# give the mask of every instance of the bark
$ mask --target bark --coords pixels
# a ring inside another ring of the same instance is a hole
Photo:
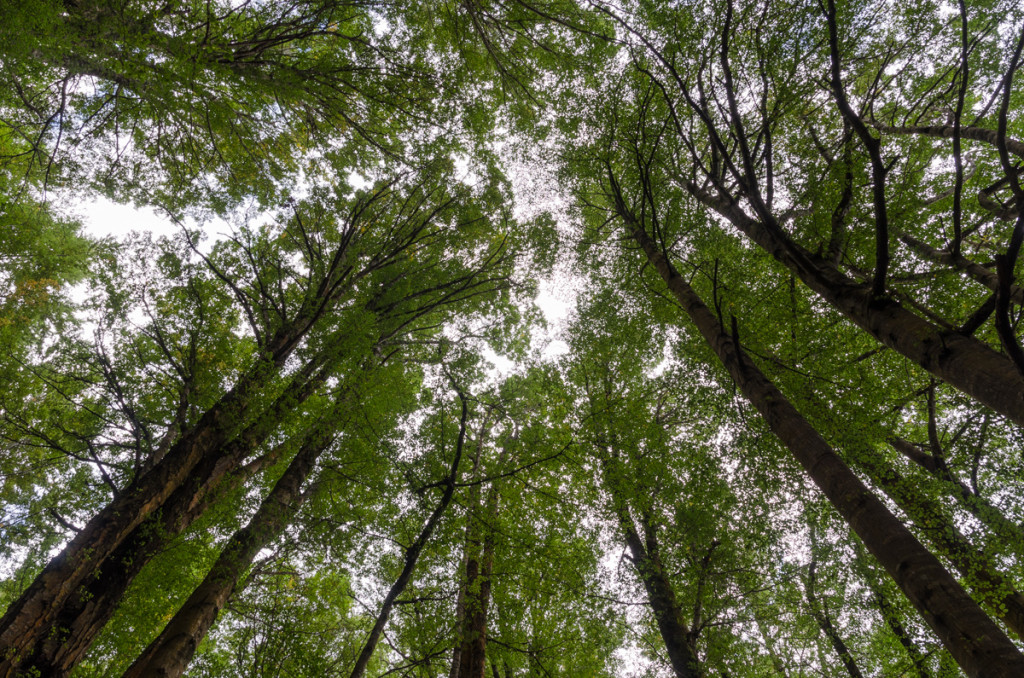
[[[1001,573],[991,557],[976,548],[951,520],[943,506],[917,491],[916,483],[906,479],[888,464],[873,459],[861,465],[871,478],[907,515],[917,525],[928,542],[945,557],[969,584],[976,594],[1007,626],[1019,638],[1024,639],[1024,595],[1017,591],[1013,583]]]
[[[817,597],[816,590],[816,572],[817,562],[813,557],[808,569],[805,591],[811,612],[821,630],[828,639],[834,650],[839,657],[851,678],[864,678],[844,641],[837,631],[825,606]]]
[[[699,678],[703,675],[695,645],[696,636],[686,624],[673,587],[661,561],[655,529],[649,521],[644,521],[642,538],[629,511],[629,504],[621,489],[621,466],[614,450],[608,450],[602,465],[604,485],[611,495],[615,514],[623,533],[635,569],[644,587],[673,669],[677,678]]]
[[[228,489],[239,486],[249,477],[279,458],[284,449],[279,445],[265,459],[243,466],[239,465],[276,430],[278,422],[313,393],[329,373],[324,367],[310,377],[312,365],[295,376],[291,384],[260,417],[214,455],[209,455],[194,468],[189,480],[173,493],[157,514],[136,527],[97,569],[93,576],[76,589],[60,608],[49,634],[28,652],[19,664],[22,670],[36,670],[40,675],[65,676],[85,655],[92,643],[113,614],[130,585],[146,564],[176,536],[189,527],[209,506],[214,496],[222,493],[218,486],[230,474]]]
[[[165,456],[146,473],[135,478],[124,491],[98,512],[43,570],[0,619],[0,678],[12,676],[29,653],[55,631],[54,622],[77,589],[96,573],[106,559],[189,478],[197,465],[217,455],[219,450],[236,435],[252,414],[251,405],[275,380],[288,359],[312,327],[340,297],[345,288],[342,284],[350,272],[347,257],[352,238],[351,233],[331,254],[322,278],[310,287],[292,317],[267,335],[258,334],[260,348],[253,366],[172,446]],[[243,296],[234,283],[203,257],[211,270],[238,295]],[[305,364],[315,366],[321,359],[315,358]],[[242,302],[250,313],[248,302]]]
[[[496,480],[489,485],[485,501],[481,501],[480,485],[472,486],[467,503],[468,512],[464,564],[465,578],[459,591],[459,641],[454,650],[450,678],[486,678],[487,622],[493,571],[494,543],[492,524],[497,515],[499,500],[498,485]],[[474,479],[478,479],[484,435],[489,429],[485,422],[481,429],[474,466]],[[509,445],[504,445],[496,466],[503,469],[509,453]]]
[[[456,622],[455,627],[457,635],[457,640],[452,651],[452,659],[449,671],[448,678],[459,678],[461,668],[462,650],[462,636],[466,621],[466,587],[460,584],[457,597],[456,614]],[[463,555],[461,562],[460,572],[464,572],[468,570],[469,554],[467,549]]]
[[[284,530],[298,512],[303,499],[302,486],[312,470],[317,459],[333,440],[333,435],[317,431],[309,435],[284,473],[247,525],[234,534],[204,579],[161,632],[124,674],[124,678],[172,678],[182,674],[223,607],[238,588],[241,576],[251,565],[257,553]]]
[[[468,674],[469,666],[463,664],[465,658],[468,663],[469,647],[469,635],[471,631],[473,613],[470,586],[479,570],[479,540],[475,518],[481,509],[481,503],[479,479],[484,442],[489,432],[487,419],[480,425],[476,442],[470,478],[472,483],[467,493],[466,502],[467,520],[465,528],[465,542],[461,569],[457,574],[459,585],[456,614],[456,642],[452,652],[452,660],[448,678],[459,678]]]
[[[848,277],[828,261],[808,251],[790,238],[775,221],[759,221],[746,214],[737,202],[713,196],[688,181],[687,188],[695,198],[727,219],[737,228],[797,276],[812,290],[881,343],[903,355],[927,371],[1020,425],[1024,425],[1024,379],[1011,359],[978,340],[953,330],[936,326],[905,308],[892,298],[875,296],[870,287]]]
[[[674,590],[661,561],[653,528],[647,527],[645,537],[642,541],[631,521],[623,526],[627,544],[633,557],[634,565],[643,583],[674,671],[678,678],[699,678],[703,675],[694,644],[695,639],[685,622]]]
[[[84,658],[92,643],[112,616],[125,592],[149,560],[170,544],[173,538],[193,522],[218,498],[238,488],[249,478],[268,464],[261,464],[245,466],[225,479],[224,483],[193,503],[193,508],[185,512],[168,512],[155,524],[146,523],[121,545],[99,570],[96,579],[81,587],[69,600],[58,619],[58,634],[47,638],[40,646],[37,654],[29,658],[23,665],[29,673],[64,678]]]
[[[494,540],[489,525],[478,520],[472,533],[467,536],[467,555],[465,572],[463,622],[460,640],[457,678],[485,678],[486,660],[487,619],[491,588],[491,579],[493,568]],[[488,492],[485,513],[488,520],[493,519],[497,512],[498,496],[496,485],[492,484]],[[481,541],[480,532],[486,533]]]
[[[454,494],[456,480],[465,442],[468,413],[468,402],[465,394],[459,391],[459,395],[462,405],[459,436],[454,457],[447,477],[445,481],[442,497],[414,542],[406,548],[402,571],[387,593],[373,627],[351,673],[349,678],[361,678],[364,674],[389,617],[395,601],[409,583],[421,552],[451,501]]]
[[[1024,656],[939,562],[862,482],[819,434],[744,352],[680,274],[627,208],[611,176],[616,210],[625,223],[630,234],[730,374],[737,387],[756,408],[771,428],[893,579],[970,677],[999,678],[1024,675]],[[892,302],[882,303],[883,317],[898,322],[901,314],[893,312]],[[864,310],[876,309],[862,290],[858,293]],[[957,360],[943,361],[944,365],[957,364]]]
[[[11,604],[0,622],[0,678],[12,676],[28,653],[54,631],[53,625],[63,606],[80,586],[96,573],[103,563],[134,530],[163,505],[186,480],[200,461],[213,455],[235,435],[246,418],[253,398],[269,384],[297,344],[303,333],[293,324],[276,333],[266,346],[261,359],[173,445],[165,457],[148,472],[137,478],[103,509],[99,511],[43,570],[17,600]]]

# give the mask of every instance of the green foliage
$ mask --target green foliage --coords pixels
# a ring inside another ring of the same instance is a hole
[[[330,439],[304,485],[302,510],[247,568],[197,652],[188,676],[347,676],[413,543],[447,485],[465,402],[467,430],[450,507],[421,553],[411,581],[399,596],[367,675],[445,676],[486,596],[486,669],[495,676],[668,676],[668,657],[646,576],[659,569],[707,676],[844,676],[828,620],[864,675],[954,676],[958,671],[930,630],[762,421],[666,288],[656,262],[634,247],[622,216],[629,211],[748,357],[995,617],[1007,611],[982,585],[995,572],[1003,599],[1020,598],[1024,549],[1020,429],[872,336],[864,323],[806,279],[811,264],[866,290],[880,262],[872,154],[836,105],[826,18],[816,3],[490,1],[389,3],[339,0],[118,2],[2,2],[0,140],[0,604],[12,604],[49,562],[103,507],[144,482],[172,449],[197,431],[226,439],[209,457],[231,467],[209,495],[193,471],[195,519],[165,533],[159,506],[141,528],[159,541],[73,676],[122,673],[167,623],[314,433]],[[1021,3],[996,1],[966,7],[970,50],[962,63],[959,10],[944,4],[838,3],[840,82],[884,159],[890,264],[877,307],[893,301],[947,334],[972,336],[985,351],[1012,353],[987,307],[994,273],[1020,227],[1021,199],[991,137],[1021,19]],[[65,203],[95,194],[159,208],[181,227],[173,238],[131,233],[90,241]],[[557,331],[567,355],[537,355],[546,318],[533,302],[542,279],[575,288],[574,309]],[[1004,276],[1005,320],[1020,341],[1019,281]],[[1008,94],[1007,139],[1023,138],[1018,73]],[[958,108],[965,128],[960,177],[949,129]],[[738,211],[788,244],[744,233]],[[495,354],[514,365],[501,375],[488,366]],[[639,558],[630,531],[658,558]],[[942,546],[962,536],[962,552]]]

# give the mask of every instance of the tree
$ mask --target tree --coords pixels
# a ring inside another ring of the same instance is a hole
[[[986,2],[896,10],[885,3],[493,1],[387,4],[344,1],[109,3],[10,3],[0,38],[0,68],[11,85],[0,97],[0,216],[15,227],[0,241],[0,337],[12,348],[0,362],[0,534],[0,675],[387,675],[510,678],[517,675],[835,675],[1006,676],[1024,673],[1020,459],[1024,354],[1020,346],[1022,213],[1019,78],[1023,16],[1018,3]],[[137,235],[89,243],[63,204],[75,192],[156,206],[181,228],[173,239]],[[577,289],[562,358],[535,349],[544,324],[530,300],[553,262]],[[514,365],[500,375],[487,366],[494,352]]]

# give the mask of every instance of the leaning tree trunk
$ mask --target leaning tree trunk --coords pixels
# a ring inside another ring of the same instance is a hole
[[[451,501],[454,494],[456,480],[465,442],[468,413],[468,399],[460,390],[459,395],[462,405],[459,435],[453,460],[448,475],[445,480],[442,497],[414,542],[405,551],[403,568],[386,595],[374,624],[351,672],[350,678],[362,678],[382,634],[396,600],[409,583],[418,560],[419,556]]]
[[[823,634],[827,637],[833,649],[840,659],[851,678],[863,678],[863,674],[860,670],[845,642],[835,627],[824,603],[818,599],[816,589],[816,579],[817,559],[812,555],[805,584],[805,592],[811,613]]]
[[[615,450],[608,450],[602,465],[602,477],[605,488],[612,497],[613,509],[622,531],[636,571],[642,583],[669,657],[670,663],[677,678],[701,678],[702,673],[694,642],[695,638],[685,621],[673,587],[661,560],[656,536],[651,525],[644,525],[644,538],[639,532],[629,511],[628,502],[621,489],[621,463]]]
[[[130,585],[148,562],[172,539],[186,529],[204,513],[214,497],[225,491],[220,485],[228,474],[227,486],[237,486],[280,456],[284,449],[278,446],[262,459],[244,466],[238,466],[272,434],[280,420],[313,394],[329,373],[323,366],[316,372],[309,366],[294,377],[293,382],[258,419],[213,455],[208,455],[195,467],[187,480],[172,493],[159,512],[137,526],[97,568],[93,576],[76,589],[60,607],[49,634],[26,652],[18,665],[21,671],[34,671],[43,676],[65,676],[81,660],[114,612]]]
[[[258,552],[279,535],[292,521],[303,501],[302,486],[319,457],[335,438],[330,432],[314,431],[307,438],[283,474],[247,525],[234,534],[204,579],[161,632],[124,674],[124,678],[175,678],[185,671],[200,643],[231,596],[236,592],[241,576],[251,565]]]
[[[188,478],[198,463],[214,455],[233,437],[248,418],[251,402],[278,372],[303,335],[310,319],[300,317],[296,322],[279,330],[264,348],[263,357],[186,433],[150,471],[137,478],[117,497],[91,519],[85,526],[43,570],[17,600],[10,605],[0,622],[0,678],[8,678],[14,674],[27,656],[55,630],[53,625],[64,605],[80,586],[96,573],[103,563],[134,530],[163,505]]]
[[[770,428],[789,450],[826,497],[884,567],[968,675],[980,678],[1008,678],[1024,675],[1024,656],[941,564],[861,481],[822,437],[746,354],[675,268],[625,205],[614,179],[610,175],[617,213],[625,221],[628,231],[729,373],[737,387],[762,415]]]

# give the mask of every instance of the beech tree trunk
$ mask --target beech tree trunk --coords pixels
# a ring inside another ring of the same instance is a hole
[[[776,222],[764,223],[747,215],[738,203],[711,196],[695,185],[688,183],[687,188],[694,197],[729,220],[737,228],[786,267],[822,298],[884,345],[903,355],[927,371],[1020,425],[1024,425],[1024,379],[1011,359],[978,340],[955,331],[938,327],[904,308],[895,299],[874,296],[871,287],[850,279],[830,262],[809,252],[791,239]]]
[[[251,565],[256,554],[283,531],[298,512],[303,499],[302,486],[312,470],[317,459],[333,440],[334,435],[317,432],[308,437],[288,467],[247,525],[234,534],[204,579],[161,632],[124,674],[124,678],[174,678],[182,674],[223,607],[236,590],[241,576]]]
[[[151,517],[133,529],[108,558],[99,563],[94,574],[72,593],[60,607],[49,633],[26,652],[14,666],[19,671],[35,671],[44,676],[64,676],[80,661],[114,612],[131,583],[149,561],[172,539],[186,529],[205,511],[226,475],[230,474],[229,486],[236,486],[278,458],[284,449],[279,446],[263,458],[245,466],[239,464],[272,434],[280,420],[308,398],[329,374],[322,368],[314,374],[311,364],[296,375],[291,384],[252,424],[214,454],[206,456],[193,470],[188,479],[170,495],[155,519]]]
[[[968,675],[980,678],[1007,678],[1024,675],[1024,656],[941,564],[886,507],[848,467],[822,437],[751,360],[675,268],[626,207],[613,176],[609,173],[617,213],[625,222],[629,233],[728,371],[737,387],[762,415],[769,426],[890,575]],[[889,302],[873,307],[862,289],[852,296],[862,299],[852,306],[877,309],[867,314],[880,322],[879,327],[894,323],[893,329],[908,327]],[[928,344],[916,339],[910,343],[929,354]],[[1005,374],[1016,372],[996,353]],[[943,365],[957,364],[960,371],[972,362],[943,361]],[[975,383],[978,377],[975,372],[968,381]],[[1024,419],[1023,406],[1019,418]]]
[[[492,484],[488,491],[486,506],[480,506],[479,495],[475,504],[476,517],[470,516],[471,524],[467,526],[467,537],[465,567],[465,578],[460,593],[462,608],[460,639],[456,652],[459,658],[452,663],[455,678],[486,678],[486,651],[488,606],[490,602],[491,578],[493,569],[494,541],[490,526],[486,522],[494,518],[498,505],[498,494],[496,485]],[[469,504],[471,515],[474,511],[472,500]],[[478,517],[482,509],[485,518]]]
[[[828,639],[834,650],[839,657],[851,678],[864,678],[846,644],[836,629],[824,604],[818,600],[816,592],[816,572],[817,562],[813,555],[808,570],[805,591],[811,612],[821,630]]]
[[[456,480],[465,442],[468,413],[468,402],[465,394],[459,391],[459,395],[462,405],[459,435],[455,453],[449,473],[444,483],[444,489],[441,499],[416,539],[405,551],[403,568],[386,595],[378,615],[351,673],[349,678],[362,678],[378,643],[396,600],[406,587],[410,581],[419,556],[451,501],[454,494]]]
[[[629,504],[620,487],[622,482],[621,465],[615,450],[607,450],[607,458],[603,460],[603,478],[605,487],[612,496],[613,508],[632,558],[633,565],[643,585],[669,657],[670,663],[677,678],[701,678],[702,673],[695,645],[695,636],[685,621],[673,587],[661,561],[655,529],[648,520],[643,526],[644,536],[641,536],[629,511]]]

